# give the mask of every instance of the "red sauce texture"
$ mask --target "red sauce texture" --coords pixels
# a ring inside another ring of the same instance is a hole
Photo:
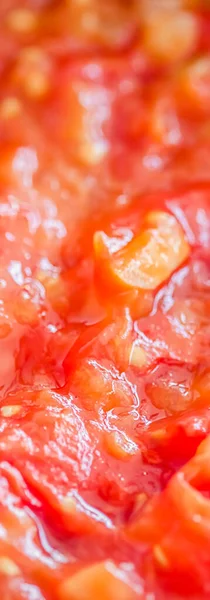
[[[210,600],[210,593],[210,0],[1,0],[0,5],[0,590],[1,600]]]

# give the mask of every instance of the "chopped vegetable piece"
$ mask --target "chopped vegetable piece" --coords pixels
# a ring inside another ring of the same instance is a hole
[[[122,288],[131,287],[133,288],[153,290],[165,282],[168,278],[189,256],[189,246],[185,237],[184,233],[174,217],[166,213],[157,211],[148,213],[144,222],[144,226],[139,234],[121,250],[109,257],[109,242],[102,232],[97,232],[94,240],[96,256],[97,260],[101,261],[101,267],[106,269],[108,277],[117,285]]]
[[[99,596],[104,600],[115,600],[116,596],[120,600],[135,600],[137,597],[134,591],[129,586],[124,579],[125,578],[124,573],[117,569],[113,563],[107,561],[106,563],[96,564],[86,568],[77,573],[62,584],[59,595],[59,600],[92,600],[92,598]]]

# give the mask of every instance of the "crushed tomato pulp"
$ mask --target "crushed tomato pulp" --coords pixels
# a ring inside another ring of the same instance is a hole
[[[0,342],[0,600],[169,600],[210,599],[210,4],[208,0],[4,0],[0,1]]]

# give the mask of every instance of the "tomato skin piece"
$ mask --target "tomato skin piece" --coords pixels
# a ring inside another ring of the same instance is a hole
[[[121,250],[110,257],[109,254],[109,244],[106,245],[106,238],[102,232],[95,234],[94,242],[96,258],[102,256],[102,272],[103,270],[103,260],[105,263],[105,270],[110,272],[110,277],[116,286],[124,288],[130,287],[142,290],[154,290],[166,281],[168,278],[189,256],[189,246],[185,238],[180,226],[176,221],[173,216],[163,212],[154,211],[146,215],[144,225],[145,229]]]
[[[192,458],[202,440],[204,440],[210,431],[210,417],[208,409],[200,409],[188,411],[184,414],[164,418],[157,422],[150,424],[141,434],[145,440],[146,448],[154,450],[162,460],[167,461],[177,466]]]
[[[3,598],[9,597],[24,600],[35,590],[37,598],[43,600],[48,599],[48,594],[54,592],[61,576],[63,568],[52,554],[50,562],[49,557],[50,544],[48,550],[44,549],[39,538],[39,533],[37,523],[32,512],[27,511],[25,503],[28,494],[34,504],[34,509],[38,504],[27,489],[26,485],[18,472],[13,469],[9,463],[3,462],[0,475],[1,487],[0,501],[1,509],[1,529],[4,533],[0,540],[0,585],[1,593]],[[24,491],[26,494],[24,502],[21,498]],[[16,541],[14,546],[14,536]],[[30,538],[30,544],[27,542]]]
[[[155,497],[145,505],[139,515],[130,525],[127,530],[127,535],[133,539],[146,542],[151,546],[156,573],[163,573],[166,589],[170,589],[172,582],[177,593],[181,593],[183,575],[188,576],[185,592],[187,596],[194,589],[195,593],[205,596],[208,591],[209,553],[210,504],[209,497],[205,498],[200,490],[205,489],[205,483],[209,483],[210,472],[209,467],[209,457],[210,437],[208,436],[199,446],[194,456],[173,476],[160,496]],[[196,560],[199,555],[200,561]]]

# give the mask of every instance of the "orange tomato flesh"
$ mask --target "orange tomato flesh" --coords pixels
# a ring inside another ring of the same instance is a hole
[[[141,290],[154,290],[166,281],[171,274],[189,257],[189,246],[181,227],[173,216],[159,211],[148,213],[145,218],[144,227],[141,232],[132,239],[123,249],[108,257],[108,252],[109,246],[103,233],[97,232],[94,239],[94,246],[97,260],[102,260],[102,270],[103,268],[103,256],[107,255],[104,259],[105,263],[105,267],[112,280],[118,287],[125,288],[137,288]]]

